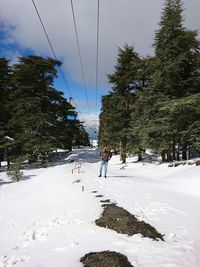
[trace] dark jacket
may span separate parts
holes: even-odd
[[[103,151],[100,153],[101,159],[102,160],[107,161],[111,159],[112,155],[113,154],[109,151]]]

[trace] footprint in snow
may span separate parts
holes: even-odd
[[[36,241],[45,241],[47,238],[48,240],[49,232],[52,230],[59,229],[57,228],[63,225],[74,224],[76,224],[77,225],[85,223],[85,221],[78,219],[73,219],[72,217],[70,221],[69,219],[73,213],[79,212],[79,210],[76,210],[72,211],[66,212],[55,218],[51,220],[43,221],[39,221],[35,223],[34,223],[26,229],[23,235],[25,240],[23,244],[24,247],[27,247],[31,242]]]
[[[68,249],[67,247],[61,247],[53,249],[53,252],[57,252],[64,251]]]
[[[73,249],[75,247],[79,245],[79,243],[74,241],[72,242],[71,242],[69,246],[60,247],[53,249],[53,252],[61,252],[69,249]]]
[[[30,258],[30,257],[26,255],[19,257],[18,257],[15,255],[10,256],[10,257],[6,255],[5,255],[1,257],[0,260],[0,266],[5,267],[9,267],[17,264],[18,263],[23,262],[27,262]]]

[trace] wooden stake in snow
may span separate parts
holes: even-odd
[[[79,172],[80,174],[81,162],[77,163],[75,163],[75,166],[72,170],[72,175],[74,171],[75,170],[77,169],[78,170],[78,174]]]

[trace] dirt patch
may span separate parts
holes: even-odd
[[[75,181],[74,179],[73,184],[76,183],[80,183],[82,181],[79,179],[76,180]]]
[[[116,252],[110,251],[104,251],[100,252],[92,252],[87,254],[83,257],[82,257],[80,261],[82,262],[84,267],[133,267],[129,262],[127,257],[124,255]]]
[[[95,196],[98,197],[100,198],[104,196],[100,194]]]
[[[200,160],[196,160],[195,162],[196,166],[200,166]]]
[[[95,222],[98,226],[108,228],[114,230],[119,233],[126,234],[131,236],[135,234],[140,234],[144,237],[148,237],[153,239],[156,240],[160,239],[164,241],[163,237],[155,228],[148,224],[143,221],[139,221],[135,216],[131,214],[126,210],[113,204],[104,204],[104,210],[100,218],[95,221]]]
[[[107,200],[100,200],[100,202],[105,203],[110,203],[111,202],[110,199],[105,199]]]

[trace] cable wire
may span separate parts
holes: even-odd
[[[97,90],[98,92],[98,80],[99,64],[99,18],[100,4],[100,0],[96,0],[98,1],[97,4],[97,26],[96,43],[96,73],[95,82],[96,98],[96,117],[97,115],[98,104],[97,102],[98,94]],[[98,126],[96,122],[96,139],[98,139],[97,136]]]
[[[80,44],[78,36],[77,26],[76,21],[74,9],[73,2],[73,0],[70,0],[72,13],[74,25],[76,37],[76,39],[78,51],[80,61],[81,69],[82,76],[85,92],[87,102],[88,106],[89,113],[90,115],[90,110],[87,91],[86,85],[86,81],[84,72],[83,67],[83,63],[81,55]]]
[[[97,114],[97,101],[98,93],[97,95],[98,81],[98,73],[99,69],[98,71],[99,59],[99,14],[100,0],[98,0],[97,7],[97,32],[96,39],[97,37],[96,42],[96,77],[95,81],[96,97],[96,116]]]
[[[34,1],[35,0],[31,0],[32,2],[39,19],[40,22],[43,29],[48,42],[55,59],[55,60],[59,61],[57,57],[54,49],[51,42],[45,27],[40,14],[38,9]],[[73,98],[66,79],[62,70],[60,66],[58,66],[60,72],[65,83],[67,89],[69,93],[69,95],[73,100]],[[73,101],[74,103],[79,113],[80,113],[80,111],[74,100]]]

